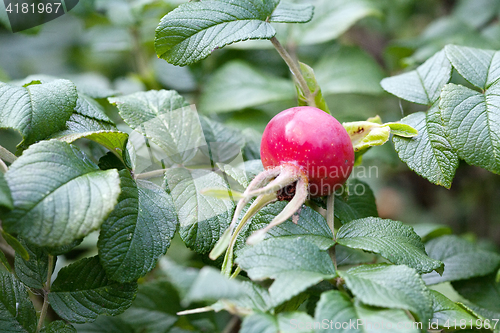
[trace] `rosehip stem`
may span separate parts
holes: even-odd
[[[276,37],[272,37],[270,40],[273,45],[286,63],[297,81],[300,88],[304,94],[306,101],[309,106],[316,107],[315,99],[309,88],[307,83],[301,71],[299,66],[295,60],[291,56],[281,44]]]

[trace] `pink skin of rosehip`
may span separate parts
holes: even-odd
[[[254,244],[264,239],[268,231],[291,217],[302,205],[309,196],[321,196],[331,194],[346,181],[352,171],[354,162],[354,151],[350,137],[342,125],[333,117],[327,113],[314,107],[303,106],[284,110],[274,117],[267,125],[263,135],[261,146],[261,158],[265,170],[256,176],[250,183],[243,194],[236,207],[232,222],[210,253],[210,258],[215,260],[227,249],[222,268],[225,275],[230,276],[232,271],[233,249],[238,235],[248,221],[261,209],[266,205],[278,200],[278,191],[288,186],[295,186],[295,191],[290,201],[280,213],[264,228],[256,231],[247,239],[247,243]],[[239,218],[244,208],[254,197],[256,197],[239,222]]]
[[[265,169],[286,165],[295,166],[307,177],[309,184],[309,195],[314,196],[321,196],[328,195],[345,183],[352,171],[354,160],[354,152],[350,137],[345,129],[335,118],[323,111],[313,107],[304,106],[291,108],[281,112],[268,123],[263,134],[261,146],[261,159]]]

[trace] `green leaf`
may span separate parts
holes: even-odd
[[[467,279],[472,277],[483,276],[494,272],[500,264],[500,255],[493,252],[483,250],[476,245],[466,240],[454,235],[448,235],[430,240],[426,245],[426,251],[430,257],[444,262],[445,266],[444,272],[441,277],[435,272],[423,275],[424,281],[428,284],[434,284],[449,281],[453,281]]]
[[[171,197],[162,189],[153,183],[146,181],[135,182],[128,170],[119,171],[122,191],[118,199],[118,203],[102,225],[98,243],[99,257],[104,268],[109,278],[119,282],[129,282],[134,281],[143,276],[154,268],[159,257],[166,253],[177,227],[177,222]]]
[[[335,209],[334,213],[336,218],[337,218],[344,224],[353,220],[372,216],[377,217],[378,213],[374,194],[368,184],[355,178],[351,178],[347,183],[347,194],[345,190],[343,195],[336,195],[334,205]]]
[[[213,75],[206,84],[201,96],[199,107],[201,111],[208,113],[219,113],[240,110],[246,108],[253,107],[268,103],[286,100],[293,100],[295,97],[295,92],[291,81],[262,72],[243,61],[238,60],[234,60],[219,68]]]
[[[421,332],[417,328],[411,321],[403,310],[395,309],[382,309],[368,306],[352,300],[345,294],[337,290],[333,290],[322,293],[319,301],[316,306],[315,313],[315,321],[322,324],[315,332],[340,332],[364,333],[381,332],[382,322],[383,324],[383,332],[390,333],[397,333],[401,332],[408,333],[414,333]]]
[[[12,233],[17,233],[27,241],[42,246],[53,246],[66,245],[98,228],[115,205],[120,191],[118,172],[114,170],[100,171],[98,167],[76,147],[66,143],[54,140],[40,142],[33,145],[22,154],[11,166],[5,176],[11,190],[15,208],[5,216],[3,221],[5,230]]]
[[[116,131],[98,131],[94,132],[73,133],[64,135],[59,135],[52,137],[62,141],[71,143],[79,139],[84,138],[91,140],[99,144],[108,149],[112,152],[123,161],[124,159],[123,155],[126,150],[126,146],[128,139],[128,134],[122,132]]]
[[[52,285],[49,295],[49,300],[52,307],[57,314],[62,318],[71,322],[77,323],[92,322],[100,315],[117,315],[121,313],[130,306],[137,290],[137,283],[127,283],[123,284],[108,279],[103,268],[99,262],[99,258],[96,256],[89,258],[84,258],[68,266],[64,267],[60,270],[56,279]]]
[[[3,251],[0,251],[0,262],[5,268],[8,272],[12,272],[12,269],[9,262],[8,261]]]
[[[78,325],[74,325],[77,329],[78,333],[135,333],[136,331],[120,317],[115,317],[99,316],[95,322]]]
[[[432,326],[436,322],[438,327],[443,328],[447,322],[450,323],[459,323],[465,319],[465,325],[469,328],[475,328],[474,324],[472,327],[466,324],[472,320],[473,325],[478,318],[465,308],[458,303],[453,302],[442,294],[434,290],[430,290],[431,296],[433,300],[433,317],[431,320]]]
[[[131,307],[118,317],[138,331],[144,331],[150,333],[160,333],[167,332],[177,322],[179,318],[176,313],[181,310],[179,297],[177,292],[171,284],[163,279],[159,279],[139,285],[137,295]],[[99,318],[96,322],[98,324]]]
[[[324,217],[314,210],[304,205],[296,214],[284,222],[274,227],[267,233],[265,239],[278,238],[283,238],[294,239],[299,237],[314,244],[322,250],[326,250],[334,244],[332,233]],[[254,232],[267,226],[285,207],[288,202],[284,201],[280,201],[266,206],[259,211],[252,219],[248,228],[243,229],[238,238],[236,249],[239,249],[243,247],[247,238]],[[244,210],[241,215],[246,214]]]
[[[393,138],[394,146],[401,160],[407,164],[409,168],[432,183],[438,185],[450,188],[458,165],[459,161],[456,151],[452,148],[451,144],[446,135],[445,129],[442,123],[440,111],[436,104],[429,109],[428,113],[421,112],[413,113],[400,121],[413,127],[418,131],[418,136],[411,138],[407,138],[395,136]]]
[[[293,216],[284,222],[272,228],[266,235],[265,239],[278,238],[283,238],[294,239],[299,237],[316,245],[322,250],[326,250],[334,244],[333,240],[333,236],[323,216],[309,207],[303,206],[297,214],[299,219]],[[236,249],[242,248],[247,238],[254,232],[268,225],[274,218],[278,214],[282,211],[288,202],[284,201],[280,201],[266,206],[262,209],[252,218],[248,228],[242,230],[238,238],[238,242],[236,245]]]
[[[276,7],[268,21],[278,23],[308,23],[313,17],[314,6],[305,4],[297,4],[291,3],[284,1],[280,1],[277,7]]]
[[[365,252],[362,250],[355,249],[347,247],[337,244],[335,247],[335,253],[338,266],[347,265],[355,265],[367,263],[374,263],[377,258],[376,254]]]
[[[232,162],[241,152],[241,150],[245,145],[245,139],[241,133],[241,132],[223,125],[223,124],[213,121],[203,116],[199,117],[207,147],[202,147],[202,152],[211,159],[211,165],[214,165],[219,162],[226,163]]]
[[[4,271],[0,270],[0,326],[4,332],[28,333],[35,332],[37,324],[37,318],[33,304],[30,299],[27,291],[23,285],[11,274]]]
[[[176,289],[181,297],[184,298],[187,294],[192,285],[198,276],[199,271],[200,270],[192,267],[185,267],[178,264],[169,259],[166,255],[159,260],[158,265],[158,272],[164,276],[166,276],[168,279]]]
[[[359,300],[368,305],[408,310],[412,312],[420,322],[427,323],[432,315],[432,301],[428,290],[420,277],[414,269],[402,265],[398,266],[383,264],[375,265],[364,265],[353,268],[345,272],[339,270],[339,274],[345,281],[347,286],[350,290]]]
[[[31,288],[39,289],[43,288],[47,280],[49,253],[44,249],[32,244],[29,244],[20,238],[20,242],[29,254],[29,260],[24,260],[17,252],[15,256],[15,269],[18,279],[27,286]]]
[[[10,190],[6,181],[3,173],[0,172],[0,212],[6,212],[13,209],[13,202]]]
[[[315,107],[316,107],[328,113],[331,113],[322,94],[321,88],[316,79],[316,77],[313,69],[305,63],[299,62],[300,70],[306,82],[310,92],[314,95]],[[296,87],[298,95],[298,101],[300,106],[304,106],[308,105],[304,94],[301,89],[299,85],[296,84]]]
[[[500,313],[500,305],[499,301],[500,297],[500,282],[496,281],[495,274],[491,274],[483,277],[476,277],[468,280],[456,281],[452,283],[454,289],[462,296],[474,304],[493,312]]]
[[[61,320],[57,320],[52,322],[41,330],[41,333],[77,333],[77,331],[72,325],[65,322]]]
[[[355,122],[343,123],[343,127],[345,128],[351,139],[353,146],[354,152],[361,152],[373,146],[378,146],[382,145],[389,140],[390,135],[391,131],[390,127],[368,121],[357,121]]]
[[[76,105],[77,97],[77,93],[75,85],[67,80],[56,80],[56,81],[40,84],[34,84],[26,86],[15,86],[0,82],[0,120],[0,127],[7,127],[15,129],[21,133],[23,140],[20,144],[21,147],[25,147],[37,141],[49,137],[50,135],[63,129],[67,120],[69,119]]]
[[[394,123],[390,123],[384,124],[390,127],[391,133],[391,134],[403,137],[414,137],[418,135],[418,131],[412,127],[406,124],[397,122],[392,122]]]
[[[412,226],[414,230],[421,238],[423,242],[427,242],[428,240],[448,234],[452,234],[452,230],[449,226],[445,225],[428,223],[420,223]]]
[[[451,73],[452,69],[450,63],[446,57],[444,50],[435,54],[421,65],[415,70],[395,76],[383,79],[381,82],[382,87],[388,92],[401,98],[415,103],[427,105],[432,105],[438,100],[443,87],[451,78]]]
[[[320,0],[315,3],[315,14],[311,22],[297,28],[297,35],[295,39],[300,45],[307,45],[327,42],[340,36],[359,20],[367,16],[381,15],[380,11],[375,7],[373,2],[362,0]]]
[[[115,125],[106,114],[104,108],[96,101],[84,93],[79,91],[76,105],[74,112],[66,123],[66,129],[53,135],[55,137],[62,137],[73,134],[104,131],[117,131]]]
[[[240,163],[235,165],[219,163],[217,165],[219,169],[238,183],[243,189],[247,187],[252,179],[259,173],[263,171],[262,163],[260,159],[256,160],[251,160]]]
[[[66,129],[60,132],[55,133],[52,137],[60,137],[73,134],[93,132],[106,131],[117,131],[115,126],[113,124],[91,118],[75,112],[71,115],[70,119],[66,123]]]
[[[439,106],[441,110],[442,119],[452,146],[457,152],[459,157],[465,160],[468,164],[477,165],[497,174],[500,173],[500,139],[498,135],[500,131],[500,84],[498,81],[489,87],[487,91],[483,94],[460,85],[450,84],[446,85],[443,89]]]
[[[315,245],[301,238],[288,239],[284,238],[273,238],[264,241],[254,246],[249,246],[242,249],[238,254],[236,262],[243,269],[247,271],[249,277],[253,280],[262,280],[267,278],[271,278],[275,280],[269,289],[269,292],[272,299],[272,304],[276,306],[290,299],[311,286],[325,279],[330,279],[336,276],[335,268],[327,252],[322,251]]]
[[[152,90],[147,92],[140,92],[125,96],[117,97],[108,99],[111,103],[116,105],[123,120],[133,129],[150,139],[160,147],[173,162],[182,164],[193,158],[196,153],[197,148],[205,144],[202,129],[196,111],[188,106],[190,105],[177,92],[164,90],[156,91]]]
[[[400,222],[387,219],[374,218],[370,217],[353,221],[343,225],[338,231],[337,236],[337,242],[342,245],[349,247],[368,251],[378,253],[390,261],[396,264],[403,264],[416,269],[418,273],[429,272],[434,270],[443,272],[443,263],[428,257],[420,237],[414,232],[412,227],[407,226]]]
[[[453,66],[468,82],[479,88],[484,90],[489,88],[500,76],[500,52],[498,51],[480,49],[462,46],[448,45],[445,48],[446,55]]]
[[[183,4],[163,17],[156,30],[155,47],[157,56],[175,65],[189,65],[205,58],[216,49],[240,41],[252,39],[270,39],[277,33],[268,21],[284,23],[303,22],[310,21],[312,14],[312,6],[306,5],[284,4],[278,6],[279,0],[251,0],[240,3],[235,3],[229,0],[218,0],[207,2],[191,2]]]
[[[221,272],[211,267],[203,267],[200,271],[197,277],[183,301],[189,303],[195,301],[216,301],[222,299],[237,299],[244,294],[244,290],[238,281],[227,278],[219,273]]]
[[[2,236],[9,245],[15,250],[16,254],[19,254],[23,259],[28,260],[29,260],[29,254],[27,250],[24,247],[16,238],[11,235],[0,229],[1,234]]]
[[[228,189],[228,186],[222,177],[215,173],[207,170],[191,170],[180,167],[168,169],[165,174],[165,182],[174,202],[180,225],[180,234],[187,246],[199,253],[206,253],[210,251],[229,225],[235,207],[233,201],[219,199],[201,194],[202,190],[208,188],[215,188]]]
[[[373,94],[379,94],[383,92],[380,83],[384,76],[383,71],[373,58],[358,47],[346,46],[340,46],[332,49],[324,54],[314,68],[317,80],[321,88],[324,95],[350,93]]]
[[[285,312],[279,313],[275,316],[266,313],[257,312],[245,317],[241,326],[240,333],[294,333],[292,332],[301,333],[313,333],[313,319],[307,314],[303,312]]]

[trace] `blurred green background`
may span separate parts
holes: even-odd
[[[0,6],[0,81],[18,80],[30,75],[39,74],[68,78],[77,83],[86,83],[100,90],[115,90],[117,95],[152,89],[175,89],[185,96],[202,113],[231,126],[246,130],[246,135],[255,136],[262,131],[273,115],[286,108],[296,105],[295,89],[285,64],[268,41],[243,42],[214,51],[210,57],[190,67],[175,67],[156,57],[154,49],[155,28],[163,16],[185,0],[82,0],[71,12],[43,25],[21,33],[11,34],[2,2]],[[385,122],[398,120],[425,107],[402,101],[384,92],[379,84],[381,79],[414,68],[449,43],[492,49],[500,49],[500,0],[301,0],[315,4],[316,14],[312,22],[299,26],[277,24],[278,38],[295,57],[313,67],[333,115],[341,122],[361,120],[377,115]],[[470,233],[470,237],[478,237],[500,245],[500,177],[479,168],[461,164],[450,190],[433,185],[410,170],[400,161],[390,142],[383,146],[374,148],[365,155],[363,166],[376,166],[378,171],[365,176],[358,172],[357,176],[370,184],[375,192],[380,216],[411,224],[434,223],[449,225],[457,234]],[[0,144],[14,152],[20,136],[9,130],[0,130]],[[115,109],[104,99],[99,101],[105,107],[110,117],[119,124],[120,120]],[[189,254],[176,252],[175,248],[168,252],[179,261]],[[87,150],[98,149],[88,142],[83,144]]]

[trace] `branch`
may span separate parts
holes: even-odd
[[[55,264],[54,256],[50,255],[48,257],[48,267],[47,280],[44,287],[43,292],[44,290],[44,299],[42,308],[41,312],[36,331],[36,333],[40,332],[40,331],[43,326],[44,321],[47,313],[49,303],[48,299],[48,295],[50,292],[52,272],[54,268],[54,262]]]

